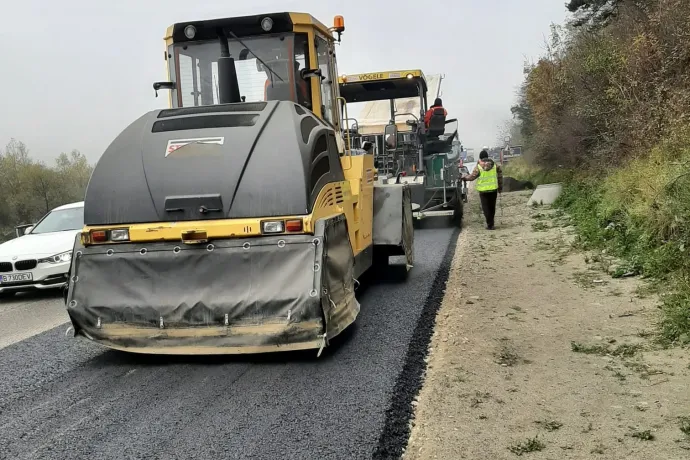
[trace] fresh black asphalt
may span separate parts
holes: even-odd
[[[315,352],[264,355],[248,357],[165,357],[129,354],[105,349],[95,344],[65,336],[66,324],[0,350],[0,459],[184,459],[343,459],[398,458],[406,440],[410,403],[420,386],[424,359],[436,312],[441,300],[457,231],[447,228],[417,230],[415,234],[415,265],[404,283],[391,274],[383,281],[367,283],[358,296],[362,308],[357,322],[317,359]]]

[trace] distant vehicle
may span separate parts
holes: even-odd
[[[506,165],[513,159],[522,156],[522,145],[516,146],[511,146],[506,150],[501,150],[501,161],[500,159],[502,165]]]
[[[75,239],[84,226],[84,214],[83,201],[57,207],[44,216],[37,224],[19,226],[16,230],[18,237],[0,245],[0,296],[7,296],[22,291],[63,288],[67,284]]]

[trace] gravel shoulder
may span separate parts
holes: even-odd
[[[526,207],[529,192],[503,194],[503,212],[497,211],[497,231],[484,231],[478,196],[471,194],[465,217],[465,228],[460,235],[429,352],[426,379],[415,403],[415,414],[404,459],[511,459],[520,456],[537,459],[690,459],[690,392],[688,386],[690,356],[686,350],[658,348],[653,341],[654,322],[658,319],[658,298],[647,294],[643,281],[633,278],[613,279],[605,273],[610,261],[600,255],[585,254],[572,248],[574,233],[565,220],[550,209]]]

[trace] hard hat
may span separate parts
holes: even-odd
[[[490,148],[488,146],[484,146],[483,149],[483,150],[487,150]]]

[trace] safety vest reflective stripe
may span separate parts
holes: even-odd
[[[477,178],[476,189],[479,192],[484,192],[493,191],[498,189],[498,184],[497,165],[495,164],[489,171],[485,171],[480,165],[477,166],[479,170],[479,177]]]

